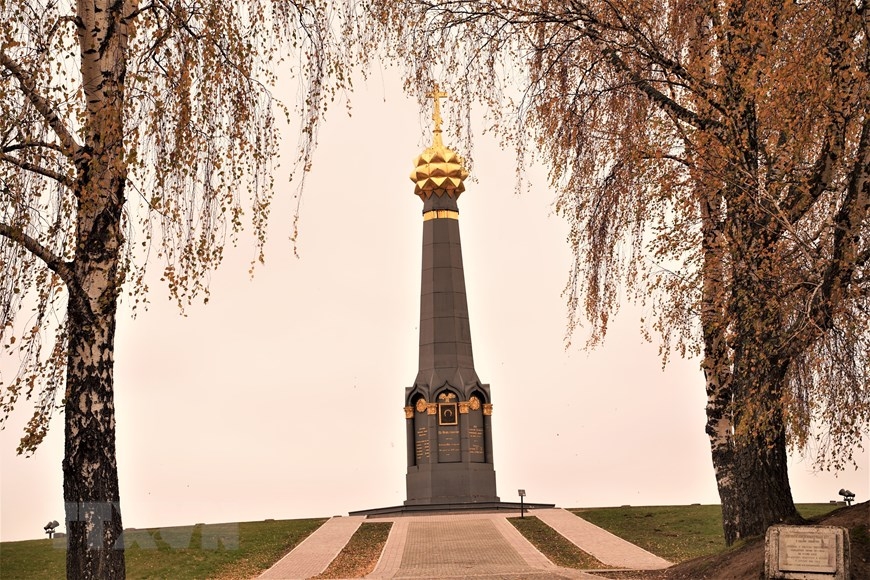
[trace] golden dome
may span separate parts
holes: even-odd
[[[433,193],[440,197],[445,194],[456,199],[465,189],[463,181],[469,176],[468,171],[464,168],[462,158],[455,152],[443,145],[441,133],[440,98],[447,97],[446,93],[439,91],[437,83],[433,91],[427,95],[434,99],[434,109],[432,118],[434,122],[433,139],[433,144],[417,157],[415,161],[415,167],[410,176],[411,180],[415,182],[415,193],[424,201],[428,200]]]

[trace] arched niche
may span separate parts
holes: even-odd
[[[438,453],[438,463],[452,463],[461,461],[460,408],[459,394],[451,388],[447,387],[439,390],[435,396],[437,407],[437,431]]]
[[[485,395],[482,391],[474,390],[471,394],[468,401],[466,418],[468,442],[468,457],[470,462],[475,463],[486,463],[487,431],[483,411],[484,405],[488,402]]]
[[[406,413],[408,433],[408,460],[409,466],[417,466],[432,463],[432,442],[431,415],[434,409],[432,404],[427,401],[422,393],[416,392],[410,395],[406,409]]]

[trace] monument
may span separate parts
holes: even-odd
[[[458,201],[468,174],[459,155],[443,145],[441,132],[440,99],[447,96],[436,87],[428,96],[434,99],[432,145],[417,157],[411,178],[415,183],[415,193],[423,202],[422,270],[418,374],[413,385],[405,391],[405,413],[407,436],[407,506],[422,505],[472,504],[498,502],[494,469],[491,422],[493,409],[489,385],[481,383],[474,366],[460,239]]]
[[[434,99],[432,144],[416,158],[411,177],[415,184],[414,192],[423,202],[422,270],[418,372],[413,384],[405,389],[404,404],[407,444],[406,500],[403,505],[355,511],[349,514],[371,517],[428,512],[521,510],[521,503],[500,501],[496,491],[491,424],[493,409],[489,384],[481,383],[474,366],[459,229],[458,197],[465,190],[464,181],[468,176],[461,157],[442,143],[440,100],[447,96],[436,87],[429,95]],[[524,502],[525,509],[552,508],[554,504]]]

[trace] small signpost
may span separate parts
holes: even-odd
[[[521,508],[521,518],[524,518],[524,498],[526,494],[525,490],[523,489],[518,489],[518,494],[520,498]]]

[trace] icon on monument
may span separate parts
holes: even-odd
[[[439,425],[445,426],[454,425],[458,425],[457,403],[439,403]]]

